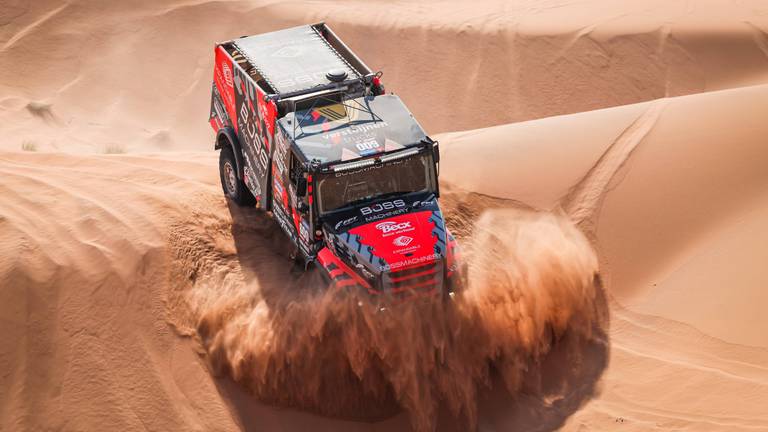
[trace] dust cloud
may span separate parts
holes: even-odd
[[[446,409],[470,429],[477,427],[479,394],[499,380],[512,395],[520,390],[526,371],[541,360],[566,332],[588,338],[598,317],[595,310],[598,261],[588,241],[564,216],[513,209],[491,209],[466,225],[473,227],[461,241],[469,268],[469,285],[452,300],[417,301],[388,307],[384,301],[376,304],[362,294],[325,288],[314,274],[291,270],[274,223],[249,216],[236,219],[230,233],[224,221],[208,221],[197,228],[179,227],[172,238],[177,265],[177,289],[169,304],[175,326],[198,335],[215,372],[232,377],[262,401],[344,418],[381,419],[404,409],[416,431],[434,431],[439,410]]]

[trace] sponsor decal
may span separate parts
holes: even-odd
[[[229,87],[233,86],[233,80],[232,71],[228,64],[226,63],[222,63],[222,69],[224,80]]]
[[[365,222],[371,222],[396,216],[407,212],[407,209],[399,209],[393,211],[377,214],[370,216],[364,218]]]
[[[359,216],[354,216],[347,219],[340,221],[334,226],[335,230],[339,230],[342,226],[343,227],[347,226],[357,221],[358,217]]]
[[[398,208],[402,208],[406,207],[406,203],[401,198],[396,200],[380,203],[365,207],[362,207],[360,210],[363,216],[372,215],[370,214],[378,213],[389,210],[393,210]]]
[[[283,186],[277,177],[275,177],[273,182],[274,186],[275,196],[277,196],[282,197],[284,190]]]
[[[436,200],[434,199],[430,199],[432,200],[422,201],[417,201],[413,202],[412,206],[413,208],[417,208],[429,206],[436,205]]]
[[[392,234],[407,231],[411,231],[414,229],[409,221],[400,222],[400,223],[392,221],[386,221],[378,224],[374,227],[382,232],[384,236],[388,236]]]
[[[422,246],[418,245],[414,245],[412,246],[395,250],[394,251],[395,254],[411,254]]]
[[[433,235],[434,223],[431,219],[432,212],[428,211],[419,212],[402,214],[394,217],[357,226],[349,230],[350,236],[348,243],[353,250],[359,250],[366,261],[378,266],[384,265],[396,268],[415,265],[421,262],[432,261],[442,253],[435,248],[438,239]]]
[[[247,153],[243,152],[246,164],[244,168],[244,181],[253,194],[257,199],[261,194],[261,184],[255,180],[254,176],[254,172],[249,167],[251,164],[250,158],[249,158]]]
[[[348,175],[354,174],[361,173],[373,170],[379,169],[384,165],[375,165],[368,167],[362,168],[358,170],[343,171],[335,173],[335,177],[342,177]]]
[[[440,259],[440,255],[436,254],[432,254],[393,263],[390,265],[385,265],[381,267],[381,271],[388,272],[403,267],[434,261]]]
[[[378,121],[373,123],[358,125],[352,125],[339,131],[323,134],[322,138],[327,140],[337,138],[345,138],[345,142],[347,137],[359,135],[379,129],[389,127],[388,123],[385,121]]]
[[[278,145],[278,149],[285,151],[288,149],[287,141],[285,136],[282,131],[280,133],[276,135],[277,145]]]
[[[309,242],[309,226],[305,219],[304,221],[303,218],[300,225],[299,234],[300,238],[305,242]]]
[[[232,61],[230,57],[223,48],[219,46],[215,50],[215,55],[214,82],[228,115],[226,116],[232,121],[234,121],[234,125],[237,131],[238,125],[236,121],[236,103],[235,90],[233,85],[232,68]],[[220,114],[220,118],[224,118]]]
[[[244,103],[241,106],[240,115],[240,119],[242,119],[245,133],[248,139],[247,141],[252,144],[256,154],[261,172],[266,172],[268,161],[268,156],[266,148],[259,133],[257,125],[258,119],[253,117],[248,104]]]
[[[304,252],[305,255],[310,256],[312,255],[310,250],[308,244],[304,242],[298,242],[299,249],[303,252]]]
[[[278,174],[283,175],[284,175],[286,168],[284,158],[282,155],[275,155],[275,159],[274,157],[276,169]]]
[[[246,73],[238,65],[230,63],[230,67],[233,72],[233,82],[237,119],[237,130],[239,139],[245,154],[254,160],[250,164],[255,181],[261,189],[270,187],[267,181],[269,171],[269,153],[274,137],[274,125],[276,113],[276,107],[274,102],[264,100],[264,93]],[[258,191],[257,196],[262,192]]]
[[[393,245],[403,247],[407,246],[413,241],[413,237],[404,236],[400,236],[396,238],[395,238],[393,242]]]
[[[278,130],[275,135],[276,145],[277,147],[274,155],[273,156],[278,172],[283,176],[286,170],[286,165],[288,153],[288,148],[287,141],[282,132],[283,131]]]
[[[216,120],[216,123],[212,125],[215,131],[217,131],[226,124],[231,124],[230,120],[225,107],[223,106],[222,97],[215,83],[212,87],[212,101],[211,118]]]

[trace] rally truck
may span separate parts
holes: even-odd
[[[210,123],[216,134],[215,149],[220,150],[219,167],[224,194],[237,205],[257,207],[273,217],[285,233],[304,269],[316,268],[332,287],[364,290],[374,296],[391,296],[400,299],[424,296],[451,295],[461,286],[463,272],[455,239],[447,229],[439,204],[438,170],[440,157],[438,143],[430,138],[396,94],[386,94],[379,72],[375,73],[352,52],[324,22],[229,40],[216,44]]]

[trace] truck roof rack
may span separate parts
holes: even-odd
[[[301,26],[269,33],[240,38],[232,41],[236,48],[259,73],[270,87],[276,92],[277,99],[329,87],[339,86],[351,81],[359,81],[371,74],[370,70],[346,47],[324,23]]]

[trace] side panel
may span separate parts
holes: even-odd
[[[237,133],[242,147],[245,161],[244,180],[246,184],[265,210],[269,210],[270,202],[269,198],[270,164],[277,110],[273,101],[267,102],[264,99],[265,94],[239,66],[235,64],[234,71],[234,84]]]
[[[222,127],[227,126],[234,126],[237,130],[237,122],[233,123],[232,119],[236,119],[234,88],[233,71],[233,63],[232,59],[221,46],[217,46],[215,50],[214,80],[212,92],[211,114],[209,120],[216,131]]]

